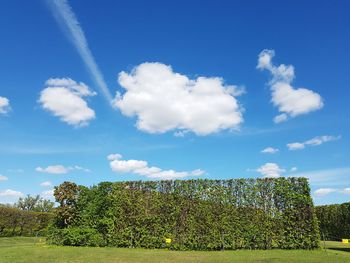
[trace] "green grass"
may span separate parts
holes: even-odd
[[[206,252],[196,251],[178,251],[158,250],[138,249],[116,248],[99,248],[77,247],[62,247],[46,245],[44,239],[34,238],[16,237],[18,238],[0,238],[0,262],[8,262],[15,263],[19,262],[28,263],[34,263],[48,262],[52,263],[59,262],[72,262],[76,263],[80,262],[89,263],[89,262],[114,263],[133,263],[137,262],[148,263],[153,263],[162,262],[166,263],[179,262],[183,263],[192,262],[198,262],[202,263],[211,262],[217,262],[221,263],[230,262],[294,262],[298,263],[307,262],[307,263],[318,262],[336,263],[339,262],[350,262],[350,244],[343,244],[339,242],[326,242],[327,249],[310,251],[300,250],[251,250]]]

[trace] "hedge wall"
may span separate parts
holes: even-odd
[[[48,240],[55,244],[130,247],[161,248],[168,246],[173,249],[190,250],[251,249],[270,249],[274,248],[291,249],[310,249],[319,247],[319,236],[317,220],[315,216],[313,204],[307,179],[303,178],[268,178],[260,179],[206,180],[140,181],[104,183],[88,188],[81,186],[67,194],[67,189],[72,187],[72,183],[66,182],[55,190],[56,201],[60,201],[61,205],[57,211],[55,225]],[[165,244],[165,238],[171,238],[171,244]]]
[[[341,204],[330,205],[318,206],[316,208],[316,212],[319,223],[320,232],[322,239],[323,237],[327,240],[339,240],[343,238],[350,238],[350,203],[345,203]]]
[[[0,205],[0,236],[29,236],[46,235],[47,227],[52,221],[54,216],[52,213],[44,212],[40,212],[24,211],[16,208],[4,206]]]

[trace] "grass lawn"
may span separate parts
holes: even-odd
[[[28,263],[38,263],[43,262],[47,263],[62,262],[80,262],[93,263],[98,262],[102,263],[117,262],[129,263],[140,262],[145,263],[168,262],[179,262],[183,263],[190,262],[220,262],[285,262],[305,262],[309,263],[316,262],[325,262],[329,263],[346,262],[350,262],[350,244],[343,244],[339,242],[326,242],[327,250],[306,251],[302,250],[266,250],[268,251],[260,250],[219,251],[215,252],[185,251],[152,250],[144,249],[108,248],[70,247],[62,247],[45,245],[45,239],[16,237],[18,238],[0,238],[0,262],[8,262],[15,263],[19,262]]]

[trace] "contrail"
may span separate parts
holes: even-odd
[[[82,59],[89,71],[95,83],[100,89],[104,96],[111,105],[113,98],[101,73],[89,47],[84,33],[72,9],[67,0],[47,0],[47,4],[48,3],[58,23],[63,29],[67,36],[69,40],[73,43]]]

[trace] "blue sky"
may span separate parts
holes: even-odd
[[[349,100],[350,66],[349,2],[345,1],[285,1],[282,6],[278,1],[148,1],[7,1],[1,3],[0,14],[0,79],[0,203],[13,202],[23,194],[41,194],[47,198],[54,186],[68,179],[87,186],[103,181],[206,178],[219,179],[276,176],[304,176],[309,177],[315,204],[326,204],[350,201],[350,119]]]

